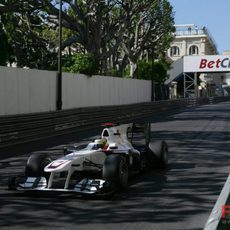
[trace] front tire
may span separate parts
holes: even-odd
[[[113,184],[119,189],[123,189],[127,187],[128,185],[128,166],[125,159],[122,155],[117,155],[113,154],[115,155],[109,155],[105,160],[103,167],[103,179]]]
[[[45,172],[44,173],[44,169],[50,162],[51,164],[52,160],[50,154],[44,153],[33,153],[28,159],[26,164],[25,173],[26,177],[39,177],[43,176],[47,178],[46,179],[48,178],[50,174]]]

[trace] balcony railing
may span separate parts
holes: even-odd
[[[206,33],[204,29],[190,29],[186,30],[180,30],[175,32],[175,35],[178,36],[182,36],[197,35],[206,35]]]

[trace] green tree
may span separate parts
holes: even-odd
[[[65,60],[63,70],[69,72],[76,73],[80,73],[85,74],[90,76],[97,73],[98,69],[98,66],[95,58],[93,54],[91,54],[87,53],[87,54],[82,53],[78,53],[71,56],[72,57],[67,57]]]
[[[12,51],[9,43],[8,42],[7,36],[4,30],[3,29],[1,23],[0,26],[0,65],[4,65],[3,66],[7,64],[7,62],[10,62],[11,54]]]
[[[163,52],[167,50],[173,38],[172,33],[174,30],[174,20],[173,16],[172,7],[167,0],[127,0],[121,2],[126,4],[122,4],[124,13],[124,21],[126,30],[123,42],[123,48],[128,58],[130,66],[130,77],[135,78],[136,76],[137,63],[140,58],[140,56],[152,50],[156,53],[156,51]]]
[[[152,80],[155,82],[159,83],[163,83],[167,78],[167,71],[169,67],[168,64],[164,60],[152,62],[148,62],[141,60],[143,61],[139,61],[137,67],[137,78],[139,79]]]
[[[128,63],[130,66],[130,76],[136,78],[136,69],[138,60],[142,57],[148,61],[149,53],[154,52],[154,58],[158,60],[158,54],[163,52],[167,49],[172,38],[171,32],[174,30],[172,8],[167,0],[67,0],[63,0],[62,24],[63,28],[63,41],[61,49],[67,51],[71,56],[73,52],[93,54],[94,58],[99,66],[99,72],[103,74],[108,71],[113,71],[118,68],[121,76]],[[9,43],[12,45],[18,66],[27,66],[31,68],[44,68],[51,69],[56,68],[56,63],[58,46],[57,41],[57,30],[59,22],[58,17],[59,13],[58,6],[58,1],[40,0],[32,0],[28,1],[16,0],[1,0],[3,1],[0,5],[0,12],[3,16],[4,20],[3,25],[7,35]]]
[[[55,51],[49,47],[54,47],[53,42],[49,43],[45,36],[43,36],[45,30],[52,34],[52,28],[45,24],[41,20],[41,16],[43,13],[39,7],[38,2],[30,5],[30,1],[21,1],[9,0],[4,2],[6,3],[0,4],[1,24],[6,34],[8,43],[10,44],[12,52],[11,55],[17,64],[17,66],[22,67],[26,66],[30,68],[49,69],[56,69],[56,63],[57,55]]]

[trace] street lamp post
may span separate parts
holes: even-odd
[[[153,76],[154,74],[154,65],[153,67],[154,63],[154,59],[153,50],[152,48],[152,51],[151,60],[152,58],[151,63],[151,101],[155,101],[155,84]]]
[[[62,0],[58,0],[60,1],[59,4],[59,37],[58,41],[59,41],[58,60],[58,64],[57,81],[57,104],[56,106],[57,110],[61,110],[62,108],[62,49],[61,51],[62,43]]]

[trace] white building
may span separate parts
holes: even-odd
[[[201,29],[196,26],[192,24],[187,24],[185,25],[175,25],[176,29],[175,36],[175,38],[171,45],[170,49],[168,50],[167,55],[172,61],[175,61],[184,56],[189,55],[214,55],[218,54],[217,47],[215,42],[211,35],[206,27],[201,28]]]
[[[168,70],[169,78],[164,84],[170,85],[170,94],[171,98],[184,97],[197,97],[204,96],[223,95],[222,85],[224,84],[225,74],[215,73],[201,73],[196,76],[191,73],[183,74],[181,67],[181,60],[186,56],[193,56],[214,55],[218,54],[217,46],[213,38],[210,33],[206,27],[199,28],[193,24],[186,24],[184,25],[175,25],[176,29],[175,38],[167,52],[167,56],[168,60],[172,63],[170,72]]]

